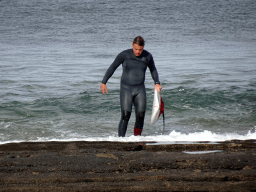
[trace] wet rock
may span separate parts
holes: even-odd
[[[252,191],[256,190],[256,143],[254,140],[244,141],[238,141],[232,141],[212,144],[212,143],[181,144],[161,145],[154,145],[146,143],[96,142],[31,142],[0,145],[0,191]],[[184,151],[194,152],[196,153],[184,153]],[[203,151],[208,153],[201,153]]]

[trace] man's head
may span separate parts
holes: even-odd
[[[144,47],[145,43],[144,39],[140,36],[137,36],[133,41],[132,47],[134,55],[138,57],[142,54]]]

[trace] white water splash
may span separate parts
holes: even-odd
[[[173,131],[168,135],[146,136],[141,136],[119,137],[115,136],[99,137],[81,137],[73,135],[73,137],[69,139],[57,139],[52,138],[38,137],[37,140],[29,140],[29,141],[34,142],[38,142],[59,141],[99,141],[122,142],[155,142],[158,144],[166,144],[183,143],[206,142],[217,142],[233,140],[256,140],[256,132],[252,133],[250,131],[246,134],[244,135],[240,135],[236,133],[231,133],[221,134],[213,133],[209,131],[204,130],[206,131],[184,134],[179,132]],[[25,142],[27,142],[23,140],[11,140],[13,141],[8,141],[0,142],[0,144],[10,143]]]

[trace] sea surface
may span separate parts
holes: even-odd
[[[0,144],[11,142],[34,141],[146,141],[168,142],[221,141],[236,139],[256,139],[256,4],[256,0],[139,0],[0,0]],[[162,87],[162,97],[165,104],[165,127],[163,131],[163,120],[161,116],[155,125],[150,125],[154,84],[148,69],[146,74],[147,108],[143,137],[133,137],[134,111],[130,120],[126,137],[121,139],[117,135],[117,129],[120,117],[119,90],[122,67],[119,67],[107,84],[109,92],[105,97],[100,91],[100,84],[105,72],[118,53],[131,47],[132,41],[137,34],[143,36],[146,42],[145,49],[152,53],[158,70]]]

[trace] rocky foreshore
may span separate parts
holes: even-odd
[[[208,142],[188,143],[177,142],[172,144],[162,144],[142,142],[87,142],[83,141],[69,142],[34,142],[12,143],[0,145],[0,191],[67,191],[142,191],[244,191],[256,191],[256,140],[251,140],[241,141],[235,140],[226,142],[212,143]]]

